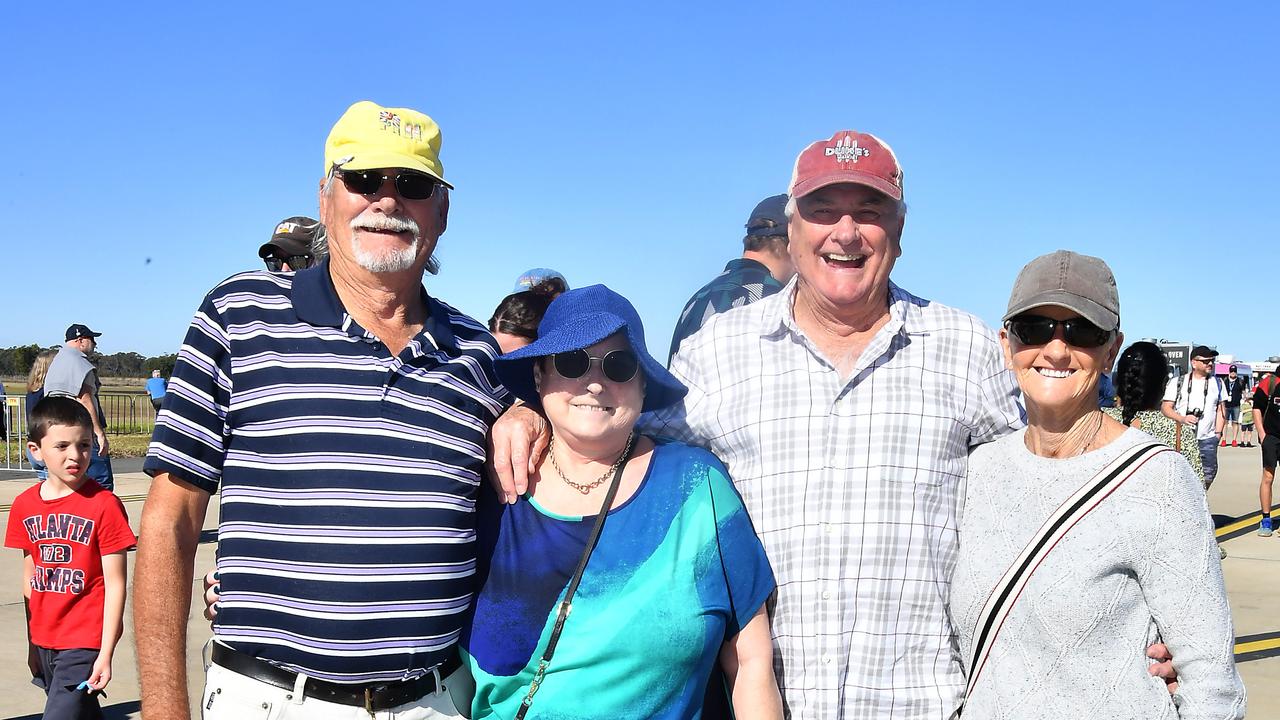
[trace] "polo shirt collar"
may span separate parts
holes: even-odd
[[[327,258],[319,264],[303,270],[295,272],[290,293],[291,301],[296,314],[300,320],[313,325],[331,327],[341,327],[344,320],[345,310],[332,284],[329,271],[329,262]]]
[[[768,271],[768,267],[762,263],[756,260],[750,258],[738,257],[728,262],[724,269],[725,272],[753,268],[759,268]]]
[[[342,328],[348,315],[331,281],[329,258],[319,264],[295,273],[290,294],[291,301],[298,319],[311,325]],[[425,287],[419,286],[427,313],[423,331],[418,337],[427,336],[429,342],[421,343],[428,352],[431,346],[446,350],[453,354],[460,353],[446,306],[427,295]]]
[[[428,311],[428,316],[424,324],[423,334],[429,337],[435,341],[436,346],[447,351],[452,355],[460,354],[455,333],[454,334],[448,310],[444,304],[431,298],[423,286],[422,295]]]

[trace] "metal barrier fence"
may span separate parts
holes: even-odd
[[[3,457],[3,469],[12,470],[32,470],[26,455],[26,415],[24,407],[25,397],[7,397],[0,408],[0,418],[3,422],[4,448]]]
[[[154,427],[156,414],[149,396],[144,393],[100,393],[99,400],[108,424],[106,429],[107,435],[140,434],[150,434]]]
[[[107,423],[107,435],[150,434],[154,427],[156,414],[149,396],[144,393],[100,393],[99,398]],[[0,469],[17,470],[31,470],[26,453],[26,440],[27,434],[25,404],[25,397],[7,397],[2,408],[4,452],[0,456]]]

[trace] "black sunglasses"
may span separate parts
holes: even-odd
[[[1035,315],[1020,315],[1006,321],[1006,328],[1021,342],[1026,345],[1046,345],[1053,339],[1059,326],[1063,327],[1063,336],[1066,343],[1074,347],[1087,348],[1101,347],[1110,337],[1110,331],[1104,330],[1082,317],[1077,317],[1061,320]]]
[[[278,272],[282,270],[284,264],[288,264],[290,270],[295,271],[302,270],[310,267],[313,259],[311,255],[293,255],[282,258],[274,256],[269,256],[263,259],[268,270],[274,272]]]
[[[567,379],[576,379],[586,375],[594,361],[599,361],[603,375],[609,380],[616,383],[626,383],[636,376],[639,367],[638,356],[631,350],[615,350],[608,353],[602,358],[590,356],[585,350],[580,349],[552,355],[553,365],[557,373]]]
[[[409,171],[401,171],[394,176],[394,182],[397,193],[405,200],[423,200],[431,197],[438,183],[436,179],[426,174]],[[335,169],[336,173],[350,192],[363,195],[369,195],[378,192],[385,181],[393,178],[384,174],[379,170],[351,170]]]

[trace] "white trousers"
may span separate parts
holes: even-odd
[[[437,677],[438,691],[418,699],[387,710],[378,711],[372,716],[362,707],[334,703],[303,696],[300,685],[294,690],[285,690],[240,674],[206,661],[206,681],[200,709],[203,720],[464,720],[470,716],[470,705],[475,686],[465,665],[443,679]]]

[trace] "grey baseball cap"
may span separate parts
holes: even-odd
[[[1103,330],[1117,330],[1119,322],[1119,299],[1114,275],[1106,263],[1099,258],[1064,250],[1059,250],[1035,259],[1022,268],[1015,282],[1004,317],[1004,321],[1034,308],[1049,305],[1064,307],[1074,311]]]

